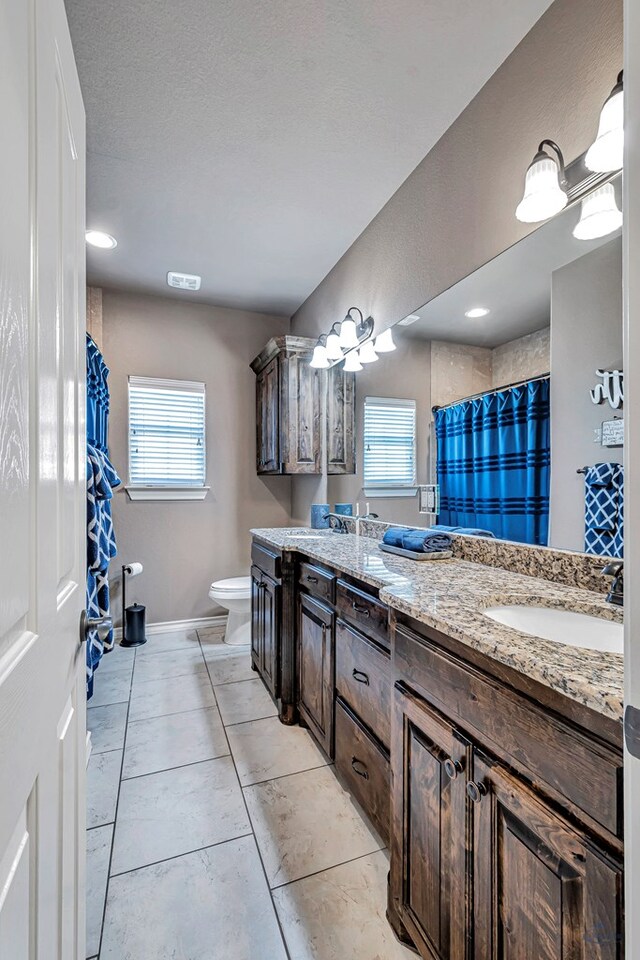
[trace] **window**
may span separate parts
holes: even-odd
[[[416,480],[416,401],[402,399],[366,397],[364,405],[364,486],[366,495],[406,496],[415,494]]]
[[[205,439],[205,383],[129,376],[129,496],[133,499],[204,499],[208,489],[205,485],[206,460]]]

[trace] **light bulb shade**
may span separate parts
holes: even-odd
[[[356,323],[351,316],[347,315],[341,325],[339,340],[341,347],[348,350],[358,345],[358,341]]]
[[[315,346],[312,358],[309,366],[320,369],[324,369],[329,368],[330,364],[327,355],[326,347],[323,344],[319,343]]]
[[[623,168],[624,124],[623,91],[621,82],[616,86],[603,106],[601,111],[597,137],[585,155],[585,165],[591,172],[611,172]]]
[[[573,236],[581,240],[589,240],[605,236],[622,226],[623,218],[622,212],[618,209],[613,185],[609,183],[592,192],[582,202],[580,219],[573,230]]]
[[[357,372],[362,370],[363,368],[359,358],[359,350],[353,350],[347,354],[344,364],[344,370],[348,372]]]
[[[372,340],[368,340],[359,348],[359,359],[362,364],[366,364],[374,362],[379,359]]]
[[[543,152],[539,152],[536,156],[526,172],[524,193],[523,198],[516,209],[516,218],[522,222],[533,223],[548,219],[556,214],[566,206],[568,201],[567,193],[560,187],[558,162]]]
[[[375,351],[378,353],[385,353],[394,351],[396,348],[393,338],[391,328],[388,328],[376,337],[375,342]]]
[[[343,357],[343,352],[341,348],[339,335],[335,331],[335,324],[327,338],[326,347],[327,356],[329,360],[339,360]]]

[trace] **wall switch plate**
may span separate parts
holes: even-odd
[[[422,514],[429,514],[438,515],[440,507],[440,492],[438,484],[427,484],[418,486],[419,502],[419,512]]]

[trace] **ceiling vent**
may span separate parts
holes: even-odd
[[[410,315],[399,321],[399,325],[404,326],[409,326],[411,325],[420,319],[420,315]]]
[[[197,275],[193,275],[171,271],[167,275],[167,282],[170,287],[190,291],[196,291],[200,289],[201,283],[201,277]]]

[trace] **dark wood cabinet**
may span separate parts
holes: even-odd
[[[392,850],[390,894],[394,911],[400,918],[421,956],[441,960],[465,960],[467,947],[467,906],[468,898],[466,856],[468,809],[465,786],[468,746],[457,734],[453,726],[435,713],[403,687],[396,686],[394,693],[394,739],[392,743],[393,798],[392,821]]]
[[[326,452],[327,474],[332,475],[354,474],[356,470],[355,429],[355,373],[344,371],[344,364],[339,364],[327,370],[327,411]]]
[[[280,610],[280,584],[254,565],[251,570],[252,586],[252,624],[251,643],[252,665],[261,675],[272,696],[276,699],[280,696],[279,669]]]
[[[256,429],[257,445],[256,462],[258,474],[322,474],[320,380],[319,371],[309,366],[315,341],[299,337],[285,336],[271,339],[251,365],[256,375]]]
[[[298,710],[304,722],[308,725],[317,741],[329,757],[333,757],[334,699],[334,614],[332,610],[310,596],[300,593],[298,604]]]
[[[623,935],[621,865],[598,849],[589,837],[554,811],[532,791],[500,765],[476,755],[470,792],[473,798],[473,876],[474,960],[621,960]]]

